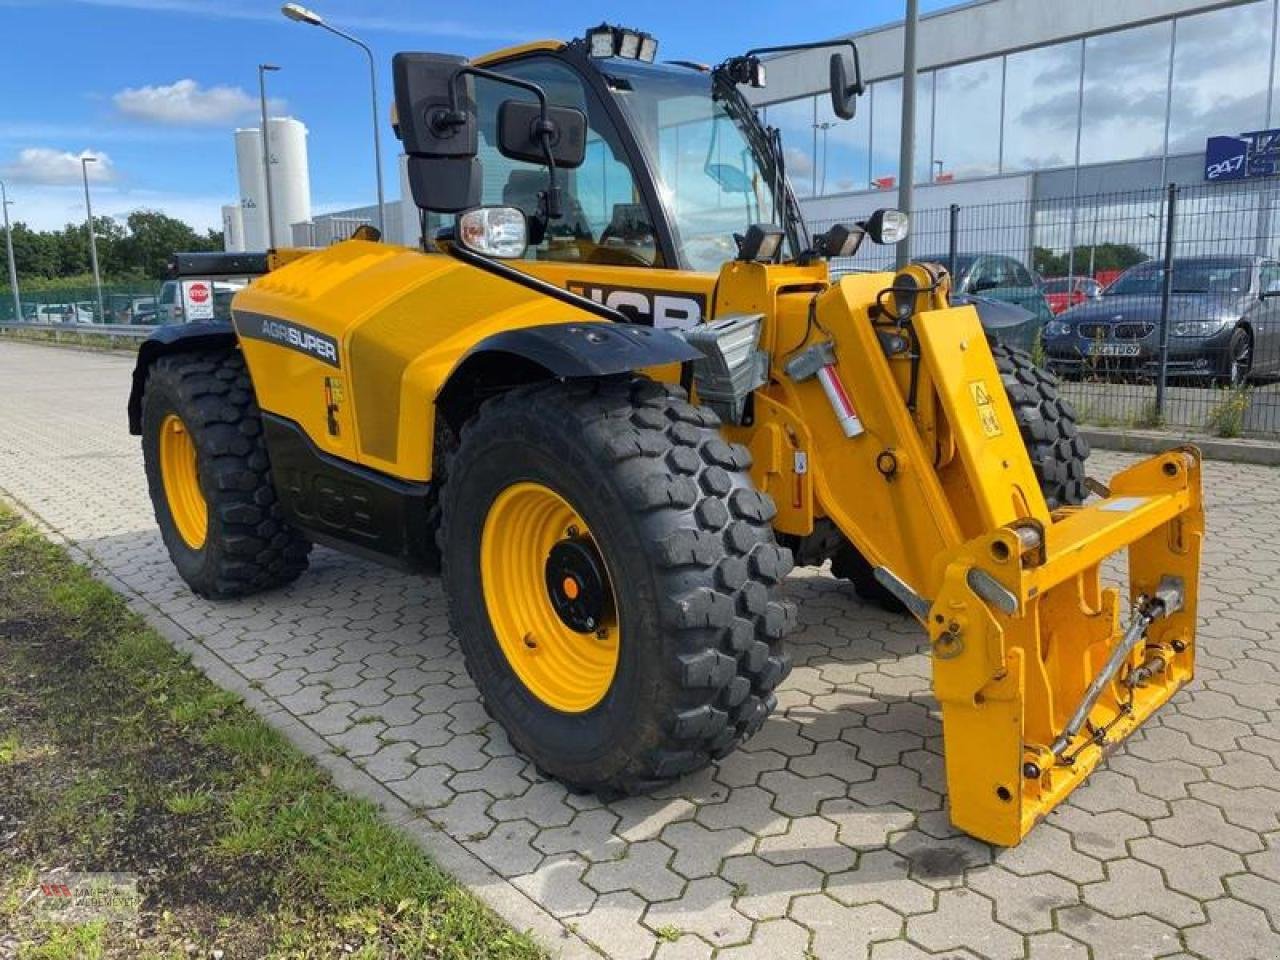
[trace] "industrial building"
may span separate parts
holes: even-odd
[[[1202,184],[1217,172],[1205,159],[1209,138],[1226,137],[1259,173],[1265,173],[1267,136],[1240,139],[1242,134],[1268,131],[1280,123],[1280,102],[1275,102],[1277,0],[1210,2],[1202,0],[978,0],[921,17],[918,37],[913,208],[920,211],[1025,203],[1038,213],[1032,235],[1021,244],[1061,249],[1088,240],[1093,222],[1116,223],[1106,208],[1109,197],[1176,184]],[[826,63],[823,54],[782,55],[769,61],[768,85],[756,98],[768,123],[782,130],[792,184],[810,220],[850,219],[897,202],[902,98],[903,26],[897,23],[855,34],[867,88],[853,122],[835,120],[825,91]],[[1124,224],[1125,240],[1158,246],[1159,216]],[[1017,249],[1009,238],[986,236],[988,246]],[[1224,191],[1223,216],[1230,217],[1234,206]],[[1248,235],[1247,224],[1232,226],[1233,235]],[[1250,216],[1264,206],[1252,202]]]
[[[954,203],[966,208],[1025,205],[1028,212],[1009,217],[981,239],[989,247],[1028,253],[1033,245],[1062,250],[1090,240],[1105,242],[1108,225],[1124,220],[1124,241],[1158,248],[1161,213],[1156,200],[1148,216],[1133,213],[1131,196],[1122,217],[1106,209],[1107,197],[1175,182],[1186,185],[1252,173],[1257,181],[1280,162],[1269,131],[1280,124],[1276,66],[1277,0],[1070,0],[974,0],[920,18],[913,193],[922,238],[944,231],[939,216]],[[858,44],[866,90],[852,122],[834,118],[826,89],[828,51],[783,55],[769,59],[766,88],[751,92],[767,123],[782,130],[791,182],[810,221],[859,218],[898,201],[903,45],[901,22],[850,35]],[[1220,214],[1232,236],[1270,235],[1268,203],[1234,203],[1224,190]],[[326,215],[295,230],[295,241],[336,237],[350,224],[373,221],[373,207]],[[408,200],[389,203],[388,238],[413,243],[417,238],[417,214]],[[1206,163],[1206,147],[1213,137],[1226,155]],[[1245,176],[1237,194],[1257,189]]]

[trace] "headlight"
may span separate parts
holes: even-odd
[[[1069,335],[1072,328],[1070,324],[1061,320],[1054,319],[1046,323],[1044,330],[1045,337],[1056,337]]]
[[[1174,336],[1185,337],[1205,337],[1216,333],[1222,328],[1224,321],[1220,320],[1194,320],[1192,321],[1179,321],[1172,325],[1171,332]]]

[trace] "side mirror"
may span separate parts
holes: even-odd
[[[863,91],[858,54],[856,46],[853,47],[855,76],[852,85],[848,80],[844,59],[841,53],[832,54],[830,60],[830,94],[833,113],[842,120],[852,120],[856,113],[856,99]]]
[[[545,165],[547,157],[541,134],[543,120],[541,108],[537,103],[512,99],[505,101],[499,106],[498,121],[499,151],[510,159]],[[587,124],[585,115],[576,108],[547,105],[547,122],[552,127],[548,145],[556,167],[571,169],[581,165],[585,157]]]
[[[478,146],[474,85],[470,76],[462,76],[456,112],[451,89],[455,75],[467,60],[454,55],[401,52],[393,56],[394,106],[394,126],[408,156],[407,172],[411,192],[417,207],[450,214],[478,205],[481,185],[480,165],[476,157]]]
[[[467,249],[486,256],[509,259],[522,257],[527,247],[528,229],[525,215],[519,208],[502,206],[477,207],[457,215],[455,219],[454,241]]]
[[[875,211],[869,219],[860,225],[874,243],[883,245],[899,243],[909,235],[909,217],[899,210],[884,208]]]

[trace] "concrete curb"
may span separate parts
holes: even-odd
[[[1280,466],[1280,443],[1241,438],[1228,439],[1167,431],[1118,430],[1092,427],[1081,427],[1080,431],[1093,448],[1147,454],[1158,453],[1178,445],[1192,444],[1198,447],[1207,459],[1268,466]]]

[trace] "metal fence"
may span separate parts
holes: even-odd
[[[927,209],[913,214],[911,257],[949,265],[958,292],[975,298],[981,313],[987,300],[1011,302],[1035,315],[1033,348],[1038,360],[1055,370],[1085,421],[1104,426],[1155,427],[1280,439],[1280,182],[1267,181],[1228,185],[1207,184],[1073,198]],[[893,248],[865,246],[856,259],[832,264],[837,272],[893,269]]]
[[[106,315],[100,317],[96,290],[93,286],[64,288],[55,290],[32,290],[20,288],[22,317],[16,317],[12,295],[8,287],[0,287],[0,323],[73,324],[149,325],[156,323],[160,309],[158,285],[115,284],[103,286],[103,309]]]

